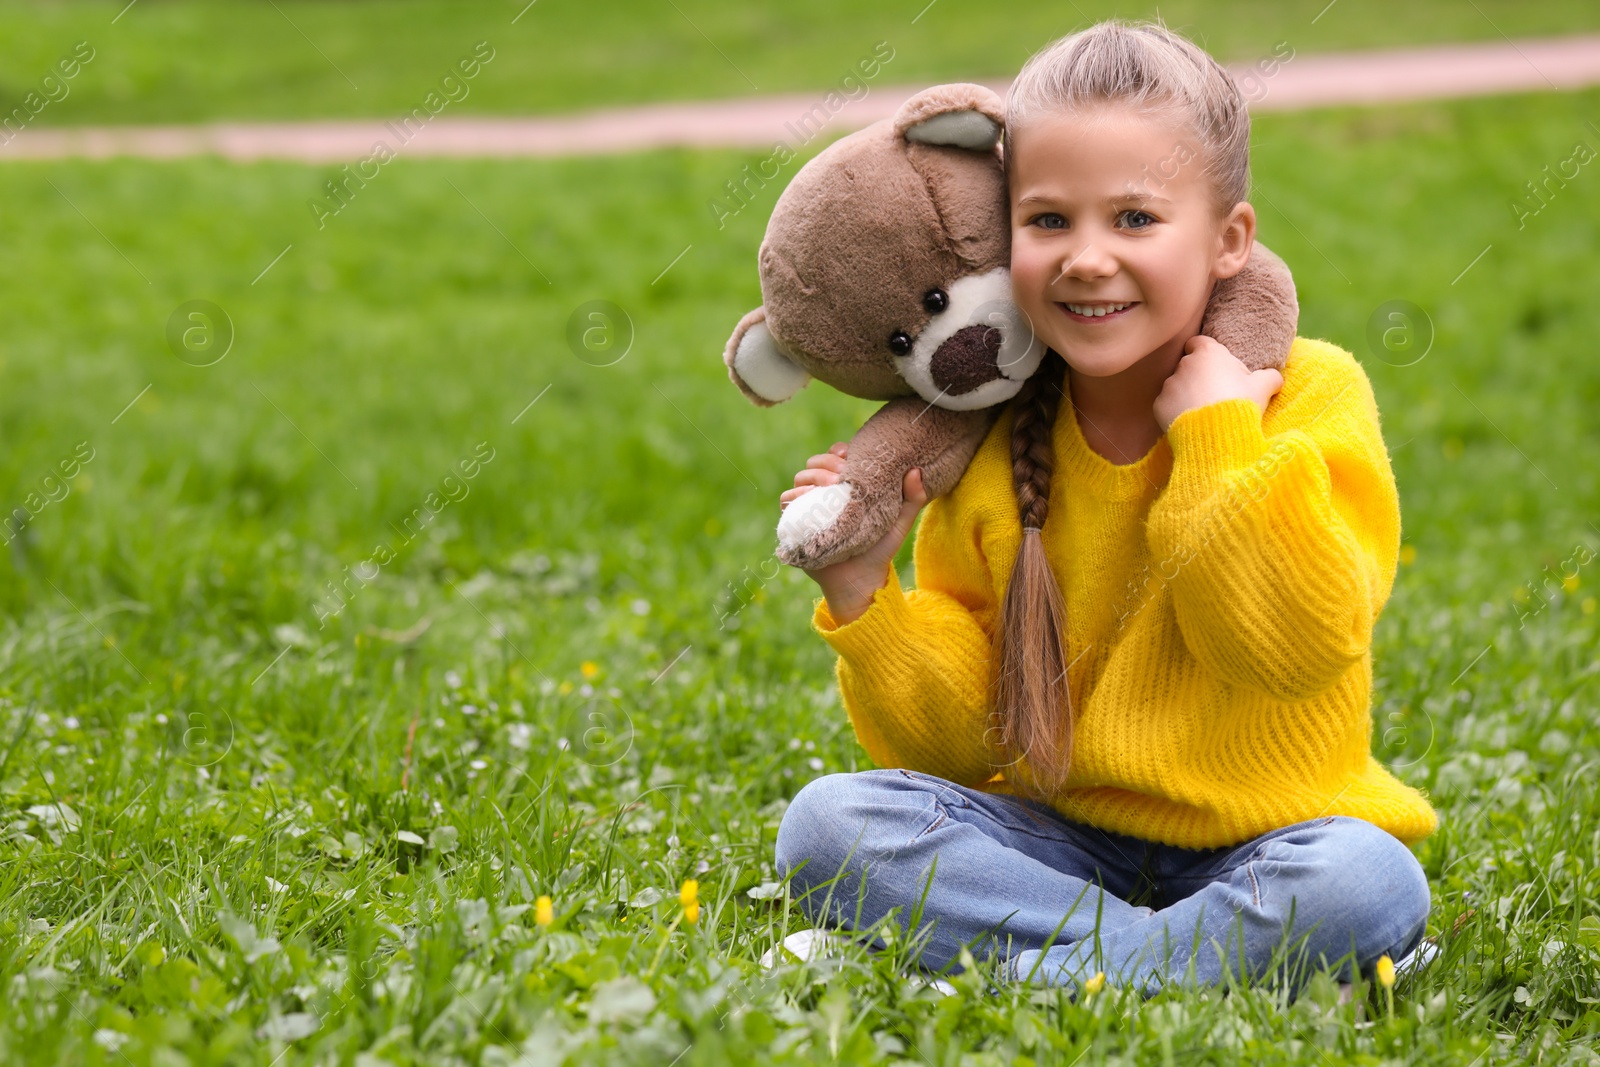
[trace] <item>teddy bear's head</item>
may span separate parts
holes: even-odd
[[[1045,351],[1010,296],[1008,195],[998,149],[1003,117],[1001,98],[983,86],[956,83],[926,90],[910,98],[894,116],[833,143],[800,170],[777,201],[758,257],[763,305],[742,318],[723,354],[731,379],[751,401],[764,407],[790,398],[813,377],[857,398],[881,400],[918,395],[930,404],[953,410],[983,409],[1010,399],[1037,368]]]

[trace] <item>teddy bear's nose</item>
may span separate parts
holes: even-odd
[[[971,325],[960,329],[943,342],[934,353],[929,368],[934,384],[945,393],[954,396],[968,392],[1000,377],[998,358],[1003,342],[1002,330],[993,326]]]

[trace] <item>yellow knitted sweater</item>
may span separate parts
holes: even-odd
[[[1066,391],[1054,429],[1056,464],[1042,542],[1067,603],[1069,680],[1077,716],[1072,770],[1052,805],[1068,819],[1158,842],[1197,849],[1233,845],[1285,825],[1334,814],[1365,818],[1409,844],[1434,831],[1438,818],[1422,792],[1401,782],[1371,755],[1371,634],[1394,581],[1400,534],[1398,497],[1369,380],[1351,354],[1327,342],[1297,337],[1283,372],[1285,382],[1262,416],[1249,399],[1232,399],[1185,411],[1140,461],[1115,465],[1087,446]],[[818,597],[812,625],[838,653],[837,679],[858,738],[873,760],[999,793],[1013,789],[994,769],[1005,760],[990,744],[988,686],[1000,604],[1022,538],[1009,461],[1010,411],[1001,416],[955,489],[925,507],[912,551],[918,588],[904,592],[894,566],[864,614],[841,626]]]

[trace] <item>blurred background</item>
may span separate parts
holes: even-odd
[[[1006,81],[1042,43],[1103,16],[1154,16],[1154,5],[972,2],[736,4],[696,0],[461,2],[0,2],[0,515],[0,800],[20,862],[0,867],[0,913],[58,923],[103,899],[83,886],[121,886],[132,855],[148,890],[199,909],[208,891],[247,909],[263,878],[305,890],[271,906],[283,938],[338,945],[379,933],[392,903],[441,891],[404,872],[438,830],[461,831],[466,856],[512,855],[555,795],[580,813],[636,801],[644,835],[605,854],[585,831],[522,865],[528,894],[545,882],[605,903],[694,873],[736,895],[770,877],[771,836],[784,799],[816,773],[867,766],[837,700],[831,652],[809,629],[814,587],[771,557],[779,495],[809,455],[848,437],[876,406],[813,388],[775,410],[752,408],[728,381],[719,354],[736,321],[760,300],[754,261],[769,209],[795,168],[864,115],[939,80]],[[1295,270],[1305,333],[1349,348],[1372,378],[1402,496],[1402,572],[1379,628],[1374,750],[1447,810],[1447,828],[1423,847],[1442,899],[1458,910],[1492,840],[1557,824],[1529,799],[1593,746],[1600,494],[1595,249],[1600,246],[1600,91],[1544,76],[1535,86],[1490,96],[1287,108],[1265,76],[1252,153],[1260,234]],[[1291,53],[1282,73],[1339,53],[1468,44],[1542,56],[1529,41],[1600,34],[1600,6],[1591,3],[1210,0],[1161,4],[1160,17],[1239,69]],[[586,114],[596,109],[778,98],[754,124],[798,115],[841,89],[857,97],[764,186],[740,177],[773,154],[765,131],[728,146],[662,143],[663,112]],[[117,835],[79,846],[50,842],[57,802]],[[631,120],[647,150],[574,151],[571,139]],[[93,997],[125,997],[89,947],[63,942]],[[65,1049],[79,1021],[19,1015],[4,1025]],[[639,792],[676,781],[721,784],[695,811]],[[143,920],[117,906],[95,936],[139,944]],[[430,127],[380,153],[373,142],[421,110]],[[735,112],[697,109],[698,135],[715,142]],[[373,863],[395,879],[340,898]],[[875,77],[846,82],[885,43]],[[470,126],[489,119],[538,119],[545,127]],[[33,965],[20,947],[0,979]],[[1592,784],[1568,808],[1594,813]],[[518,136],[547,147],[517,156]]]
[[[2,3],[6,96],[19,97],[74,41],[87,40],[104,53],[99,70],[72,89],[73,101],[50,124],[194,122],[227,119],[375,118],[411,109],[422,92],[473,43],[487,39],[496,51],[494,77],[474,86],[460,113],[505,115],[541,114],[607,105],[827,89],[880,39],[894,45],[893,77],[901,84],[1008,78],[1040,44],[1105,16],[1155,17],[1156,6],[1095,3],[1015,3],[996,8],[961,0],[863,4],[823,0],[795,11],[788,5],[649,0],[499,2],[360,2],[136,0],[132,3]],[[1593,33],[1600,25],[1594,5],[1576,0],[1518,3],[1507,0],[1397,5],[1365,0],[1289,4],[1230,0],[1160,4],[1159,16],[1226,62],[1250,61],[1288,40],[1299,54]]]

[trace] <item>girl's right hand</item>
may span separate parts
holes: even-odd
[[[906,474],[902,487],[902,507],[889,531],[861,554],[825,567],[805,571],[820,587],[828,603],[830,613],[840,625],[852,621],[867,610],[876,591],[887,584],[889,565],[901,548],[921,509],[928,501],[919,469],[914,468]],[[805,469],[795,475],[795,487],[780,495],[780,511],[794,500],[815,488],[839,483],[848,455],[848,446],[841,442],[833,445],[827,453],[811,456]]]

